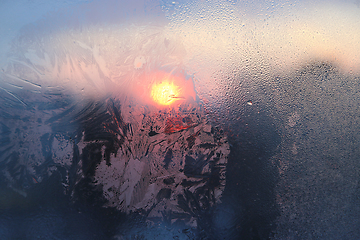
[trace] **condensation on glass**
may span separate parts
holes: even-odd
[[[4,239],[22,238],[73,239],[175,239],[357,239],[359,235],[359,142],[360,10],[360,1],[139,1],[22,1],[1,3],[0,78],[0,236]]]

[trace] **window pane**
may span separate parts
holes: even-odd
[[[40,1],[19,0],[0,3],[0,145],[0,239],[232,239],[357,239],[359,235],[359,141],[360,13],[360,1],[166,1],[137,0],[133,1],[98,0],[90,1]]]

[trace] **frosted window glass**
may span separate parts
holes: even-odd
[[[360,1],[166,1],[137,0],[133,1],[98,0],[90,1],[4,1],[0,5],[0,239],[318,239],[359,239],[359,147],[360,7]]]

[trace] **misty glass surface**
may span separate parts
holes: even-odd
[[[0,239],[360,239],[359,139],[360,63],[360,1],[312,1],[192,1],[142,0],[130,1],[100,0],[88,1],[2,0],[0,7]]]

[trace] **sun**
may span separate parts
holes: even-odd
[[[161,105],[169,105],[176,101],[179,97],[180,90],[179,87],[172,83],[170,83],[166,81],[165,81],[158,84],[153,84],[151,92],[151,96],[155,102]]]

